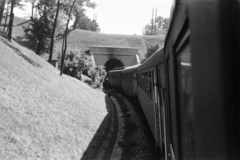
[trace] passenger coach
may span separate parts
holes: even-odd
[[[137,68],[127,69],[123,71],[111,71],[110,74],[112,79],[111,83],[117,86],[122,85],[124,91],[128,94],[134,93],[133,84],[127,85],[126,79],[135,78],[128,73],[137,73],[137,95],[140,103],[156,142],[156,148],[162,159],[169,160],[199,160],[240,159],[240,66],[240,0],[216,0],[208,1],[190,0],[175,0],[172,11],[170,24],[165,41],[164,48],[160,49],[139,66]]]
[[[164,152],[168,150],[164,149],[167,147],[166,140],[166,134],[165,111],[166,103],[165,105],[166,99],[166,88],[164,62],[164,50],[165,49],[161,48],[144,62],[143,64],[139,66],[137,70],[138,90],[138,97],[143,110],[146,117],[151,130],[154,136],[158,146],[158,147],[162,148],[160,152]]]
[[[115,69],[111,70],[107,72],[108,84],[113,87],[121,87],[121,73],[122,69]]]
[[[137,78],[136,72],[137,74],[137,67],[140,65],[133,65],[135,66],[128,67],[123,70],[122,69],[121,76],[121,86],[123,90],[128,96],[133,97],[137,97],[137,80],[136,76]]]
[[[165,59],[165,68],[167,95],[165,95],[167,102],[165,106],[164,113],[166,113],[164,123],[166,135],[166,149],[165,159],[210,159],[240,159],[240,112],[239,108],[240,92],[240,17],[240,1],[232,0],[214,0],[210,1],[188,0],[176,0],[175,2],[170,24],[166,38],[164,49]]]

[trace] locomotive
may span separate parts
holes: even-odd
[[[240,21],[240,1],[234,0],[214,0],[210,1],[188,0],[175,0],[171,13],[171,19],[168,31],[166,37],[164,47],[160,49],[140,65],[118,70],[108,72],[109,80],[110,84],[121,87],[128,96],[137,96],[156,142],[158,150],[162,159],[168,160],[203,159],[240,159],[240,98]]]

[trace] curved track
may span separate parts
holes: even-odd
[[[104,91],[109,95],[105,97],[106,99],[107,108],[109,113],[105,118],[97,132],[90,143],[88,148],[85,152],[82,158],[83,160],[88,159],[118,160],[126,160],[157,159],[157,155],[154,151],[155,142],[148,126],[145,118],[141,109],[139,107],[141,106],[136,103],[131,102],[131,100],[126,97],[121,93],[113,90]]]

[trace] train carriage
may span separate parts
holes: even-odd
[[[198,0],[176,0],[173,11],[170,25],[165,43],[164,51],[166,60],[165,65],[167,88],[167,98],[166,122],[167,126],[166,130],[167,136],[166,140],[167,148],[167,153],[165,159],[240,159],[239,124],[240,124],[239,99],[239,85],[240,39],[240,1],[230,0],[196,1]]]
[[[121,73],[122,69],[115,69],[111,70],[107,72],[108,84],[113,87],[121,87]]]
[[[136,65],[128,67],[123,70],[122,69],[121,76],[121,86],[123,90],[128,96],[133,97],[137,97],[137,77],[136,79],[137,67],[140,65]]]
[[[166,90],[164,62],[164,49],[162,48],[157,51],[150,57],[141,65],[139,66],[137,70],[138,88],[138,98],[142,107],[143,111],[145,115],[151,130],[157,143],[157,146],[160,147],[159,151],[163,155],[165,154],[163,154],[166,150],[166,135],[165,110],[165,98]]]
[[[240,1],[232,0],[215,0],[211,1],[185,0],[175,0],[172,11],[170,24],[166,38],[164,47],[157,51],[137,68],[137,95],[140,103],[156,142],[156,147],[161,155],[161,159],[170,160],[183,160],[187,159],[191,160],[200,159],[240,159],[240,108],[240,69],[239,65],[240,61]],[[124,81],[126,77],[120,73],[123,71],[109,71],[111,83],[116,86],[122,85],[123,90],[128,94],[132,94]],[[134,66],[132,72],[136,69]],[[125,71],[127,76],[127,68]]]

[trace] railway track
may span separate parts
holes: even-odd
[[[154,151],[155,142],[148,126],[145,118],[138,104],[131,102],[131,100],[124,96],[121,92],[117,92],[113,90],[106,90],[105,92],[107,93],[106,100],[107,107],[109,114],[105,118],[89,146],[82,158],[83,160],[87,159],[120,160],[136,160],[157,159],[157,155]]]

